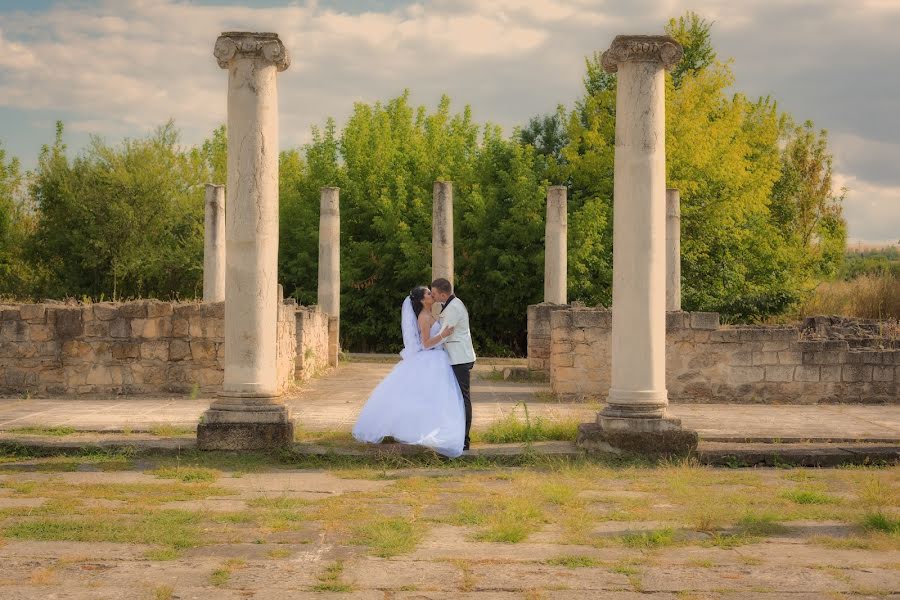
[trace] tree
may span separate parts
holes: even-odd
[[[25,241],[34,228],[34,215],[28,206],[23,177],[18,158],[12,157],[7,161],[6,152],[0,144],[0,295],[7,295],[24,298],[31,294],[36,274],[29,268],[22,250]]]

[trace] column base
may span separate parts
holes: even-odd
[[[261,450],[289,447],[294,441],[294,426],[288,407],[273,398],[249,398],[221,397],[204,413],[202,422],[197,426],[197,447],[202,450]]]
[[[699,439],[696,431],[682,429],[680,419],[667,417],[657,418],[625,417],[609,417],[600,412],[596,423],[584,423],[579,426],[576,442],[577,446],[591,452],[635,455],[649,458],[680,457],[689,456],[696,452]]]

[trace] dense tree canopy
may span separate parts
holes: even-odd
[[[599,52],[586,59],[583,94],[573,105],[537,116],[505,138],[497,125],[474,123],[469,107],[454,109],[444,96],[433,111],[411,105],[408,92],[382,103],[357,103],[342,129],[332,120],[313,130],[311,143],[281,152],[279,274],[287,293],[307,305],[316,301],[320,188],[341,187],[342,346],[354,350],[389,350],[398,347],[397,306],[409,289],[430,279],[431,201],[434,180],[454,181],[456,288],[470,307],[477,344],[482,354],[524,353],[526,306],[542,300],[544,215],[547,186],[566,184],[569,198],[569,298],[592,304],[610,304],[616,78],[601,69]],[[838,274],[846,236],[841,210],[842,193],[833,192],[827,135],[808,122],[798,126],[771,98],[752,99],[731,91],[735,81],[728,63],[719,61],[711,42],[712,24],[690,12],[664,27],[685,47],[685,58],[667,77],[667,185],[681,190],[683,305],[688,310],[717,310],[736,320],[753,320],[786,312],[818,281]],[[182,148],[171,122],[148,136],[112,146],[97,138],[75,158],[68,156],[60,124],[54,143],[42,149],[36,170],[25,178],[0,147],[0,294],[48,297],[192,297],[200,294],[202,274],[203,182],[225,183],[227,136],[223,126],[196,148]]]

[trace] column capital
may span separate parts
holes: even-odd
[[[213,53],[220,67],[224,69],[229,67],[231,61],[237,58],[261,58],[274,64],[279,72],[287,69],[291,62],[289,53],[276,33],[260,32],[223,32],[216,40]]]
[[[667,71],[680,61],[683,55],[682,46],[673,38],[669,36],[634,35],[618,35],[614,39],[609,49],[603,53],[601,60],[603,68],[610,73],[616,73],[620,64],[626,62],[649,62],[660,63]]]

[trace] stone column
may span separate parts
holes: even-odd
[[[673,67],[682,57],[682,47],[669,36],[617,36],[602,57],[602,64],[606,71],[619,74],[617,84],[614,187],[613,285],[611,346],[612,352],[611,385],[606,407],[598,416],[600,447],[620,451],[627,450],[655,454],[682,454],[696,447],[696,433],[681,431],[679,420],[668,418],[665,373],[666,228],[665,209],[666,170],[665,155],[665,70]]]
[[[666,311],[681,311],[681,276],[680,253],[680,194],[678,189],[667,188],[666,194]]]
[[[205,195],[204,261],[203,274],[203,302],[223,302],[225,298],[225,270],[226,266],[225,243],[225,187],[222,185],[206,184]]]
[[[330,366],[336,366],[339,352],[340,294],[340,238],[339,187],[323,187],[320,193],[319,253],[318,274],[318,304],[329,317],[329,335],[328,362]]]
[[[454,278],[453,196],[452,182],[436,181],[433,187],[433,210],[432,214],[433,224],[432,253],[432,279],[445,278],[453,284]]]
[[[567,300],[567,190],[565,186],[553,186],[548,189],[547,198],[545,236],[544,303],[566,304]]]
[[[198,430],[198,446],[207,449],[241,449],[264,448],[288,444],[293,441],[293,426],[287,408],[279,398],[276,354],[277,309],[278,193],[278,120],[276,74],[290,66],[288,53],[276,33],[225,32],[216,40],[214,54],[220,67],[228,70],[227,132],[228,142],[227,182],[229,213],[226,226],[225,357],[223,391],[207,412]]]

